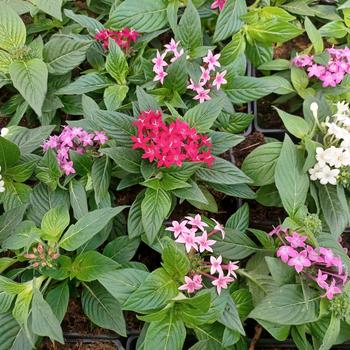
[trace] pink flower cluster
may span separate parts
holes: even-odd
[[[211,5],[211,9],[214,9],[219,8],[220,12],[224,7],[225,5],[227,0],[215,0]]]
[[[114,31],[109,29],[105,29],[98,31],[95,37],[96,40],[102,42],[105,49],[107,49],[109,44],[109,38],[113,39],[118,45],[121,48],[127,50],[129,49],[132,42],[136,42],[137,39],[140,34],[136,31],[132,29],[125,27],[125,28],[119,31]]]
[[[184,54],[184,50],[182,49],[178,49],[180,42],[177,42],[173,39],[172,38],[169,44],[164,45],[165,49],[165,51],[161,54],[157,49],[157,52],[156,57],[152,59],[153,64],[154,62],[153,70],[156,74],[156,75],[153,80],[155,81],[159,81],[163,86],[164,82],[164,78],[168,75],[166,71],[164,71],[164,68],[168,66],[168,64],[165,60],[166,57],[168,53],[170,53],[174,56],[170,59],[170,62],[174,62]]]
[[[280,226],[279,226],[269,233],[270,236],[277,235],[278,238],[282,243],[278,249],[276,255],[285,263],[295,268],[298,273],[304,273],[306,277],[316,282],[319,287],[325,290],[323,297],[326,296],[330,301],[335,294],[340,294],[342,291],[342,287],[344,286],[348,279],[347,273],[344,271],[342,261],[340,257],[335,255],[332,250],[324,247],[314,248],[310,245],[306,243],[308,238],[296,232],[292,232],[288,229],[284,229]]]
[[[227,80],[225,78],[227,71],[220,72],[216,72],[217,67],[221,67],[221,64],[219,62],[220,54],[214,55],[211,50],[208,50],[207,56],[203,58],[203,66],[200,67],[202,73],[200,77],[198,84],[191,79],[190,80],[190,85],[187,86],[187,88],[196,92],[197,94],[194,98],[194,100],[199,100],[200,104],[201,103],[212,98],[209,95],[211,89],[215,86],[218,91],[221,87],[221,85],[227,84]]]
[[[57,151],[57,160],[61,169],[67,176],[76,172],[73,166],[73,161],[70,160],[70,150],[74,151],[80,154],[84,154],[88,150],[95,149],[104,144],[109,139],[103,131],[97,131],[90,133],[79,127],[75,127],[65,126],[60,135],[50,136],[43,144],[43,150],[53,149]]]
[[[134,124],[138,128],[137,136],[131,136],[133,143],[134,141],[133,149],[142,149],[144,153],[141,158],[147,159],[151,162],[156,161],[158,167],[164,166],[169,167],[173,165],[181,166],[184,161],[197,162],[204,162],[210,167],[215,159],[212,155],[210,150],[212,146],[209,138],[203,135],[197,133],[195,128],[190,128],[188,124],[178,119],[168,125],[163,122],[161,111],[148,110],[143,112],[139,115],[138,120]]]
[[[206,251],[212,253],[213,251],[212,247],[217,241],[208,239],[219,232],[221,233],[223,240],[225,235],[224,227],[213,218],[215,225],[213,229],[209,234],[206,230],[208,224],[204,222],[198,213],[195,217],[187,216],[182,222],[173,221],[172,226],[165,229],[172,232],[176,238],[175,242],[184,244],[190,260],[195,252],[203,253]],[[235,271],[239,268],[237,264],[239,262],[228,262],[227,264],[223,264],[221,255],[217,258],[211,255],[209,263],[202,259],[198,265],[198,256],[194,260],[197,266],[192,265],[191,277],[185,276],[185,284],[179,287],[179,290],[184,290],[191,293],[203,288],[202,277],[205,277],[211,280],[211,284],[216,287],[218,294],[220,294],[222,289],[226,289],[229,283],[234,281],[237,277]],[[228,271],[225,276],[224,271]],[[218,276],[214,276],[217,272]]]
[[[60,255],[57,250],[51,247],[47,247],[41,243],[39,243],[35,248],[34,246],[31,253],[25,253],[24,256],[25,258],[29,259],[33,267],[36,268],[42,267],[42,268],[46,267],[50,268],[54,267],[56,261],[60,256]]]
[[[347,48],[342,49],[330,48],[326,49],[326,50],[330,56],[329,62],[325,66],[316,63],[313,56],[303,55],[297,56],[293,61],[295,65],[301,68],[306,68],[308,73],[309,78],[315,77],[322,81],[322,86],[327,87],[329,86],[334,87],[343,81],[345,75],[350,73],[350,49],[346,47]]]

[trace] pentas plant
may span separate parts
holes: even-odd
[[[193,293],[204,287],[203,278],[208,279],[212,285],[216,287],[217,293],[220,295],[222,289],[228,288],[228,284],[234,281],[237,277],[235,271],[239,268],[237,262],[231,262],[223,263],[222,255],[216,258],[208,253],[213,253],[212,247],[216,242],[216,240],[209,239],[219,233],[224,240],[225,234],[224,227],[214,219],[215,226],[209,233],[207,232],[208,224],[202,220],[201,216],[198,214],[194,217],[190,216],[186,216],[184,221],[179,222],[174,220],[171,227],[165,229],[173,233],[176,242],[184,245],[191,265],[191,270],[189,275],[184,277],[185,283],[179,287],[179,290]]]
[[[95,36],[96,40],[102,43],[103,47],[107,50],[109,45],[109,40],[110,38],[114,40],[118,45],[122,49],[126,50],[130,49],[132,42],[136,42],[136,41],[140,34],[136,31],[132,29],[126,27],[119,31],[114,31],[110,29],[103,29],[97,32]]]
[[[346,47],[347,48],[342,49],[330,48],[326,49],[327,54],[328,52],[329,58],[328,63],[325,65],[318,64],[315,61],[313,56],[305,55],[301,55],[296,57],[293,62],[297,67],[306,69],[308,73],[309,78],[315,77],[321,81],[323,87],[334,87],[342,82],[344,78],[350,71],[350,49]]]
[[[211,9],[213,9],[213,10],[218,8],[221,11],[224,7],[226,3],[227,0],[215,0],[211,5]]]
[[[160,53],[158,49],[157,52],[156,57],[152,59],[154,65],[153,70],[156,74],[153,80],[158,81],[163,85],[164,84],[164,80],[168,73],[164,69],[170,64],[164,59],[169,58],[169,53],[171,57],[170,62],[172,63],[179,59],[184,53],[184,49],[179,49],[180,42],[177,42],[172,38],[169,44],[164,45],[165,49],[163,53]]]
[[[107,142],[108,138],[103,131],[95,131],[90,133],[79,127],[75,127],[65,126],[59,135],[50,136],[43,144],[43,150],[46,151],[49,149],[55,150],[57,154],[57,160],[61,169],[65,174],[67,176],[76,173],[73,162],[70,158],[70,151],[74,151],[79,154],[83,154],[87,153],[96,154],[99,147]]]
[[[144,153],[141,158],[147,159],[151,162],[157,162],[158,167],[164,166],[169,168],[173,165],[180,166],[186,161],[193,162],[204,162],[210,167],[215,159],[212,155],[210,150],[212,146],[210,139],[204,135],[198,134],[195,128],[191,128],[187,123],[177,119],[168,125],[163,120],[161,111],[148,110],[142,112],[139,116],[137,121],[133,123],[137,128],[137,136],[131,136],[133,143],[134,141],[133,149],[142,149]]]
[[[308,279],[315,282],[319,287],[326,292],[321,297],[326,297],[330,300],[333,299],[334,295],[342,293],[342,289],[348,280],[348,276],[343,267],[342,261],[340,257],[335,255],[332,250],[321,246],[316,248],[308,243],[308,237],[290,229],[285,229],[280,226],[278,226],[268,234],[271,236],[276,236],[281,243],[276,254],[283,262],[294,268],[297,273],[301,273]]]
[[[335,186],[338,182],[348,188],[350,181],[350,112],[348,103],[340,102],[336,104],[337,110],[335,114],[327,118],[325,123],[319,126],[324,135],[323,142],[323,147],[316,147],[316,157],[317,163],[309,171],[311,180],[315,181],[319,180],[322,185],[330,184]],[[315,119],[318,120],[317,116],[318,106],[315,102],[311,106]]]
[[[212,89],[220,90],[222,85],[228,84],[225,78],[227,71],[218,72],[217,69],[221,67],[219,60],[221,54],[216,54],[214,55],[212,51],[208,50],[207,56],[203,58],[203,64],[200,68],[202,72],[198,83],[194,82],[193,79],[190,79],[190,84],[186,87],[189,89],[196,92],[198,94],[192,99],[199,100],[200,104],[207,100],[210,100],[211,98],[209,94]]]
[[[59,249],[52,246],[47,246],[45,243],[41,242],[36,246],[32,247],[32,252],[25,253],[24,256],[25,258],[29,259],[30,264],[35,268],[52,268],[56,266],[57,264],[57,260],[60,256],[59,252],[58,251]]]

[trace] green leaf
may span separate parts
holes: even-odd
[[[66,16],[82,26],[84,28],[88,29],[88,30],[91,35],[95,35],[97,31],[104,29],[104,27],[99,21],[92,17],[81,15],[76,14],[72,11],[67,9],[64,9],[64,13]]]
[[[1,172],[5,172],[8,168],[10,168],[15,165],[18,161],[20,157],[20,151],[17,145],[8,140],[3,137],[0,136],[0,160]]]
[[[124,269],[121,269],[108,272],[99,276],[98,275],[98,280],[109,292],[115,298],[123,305],[130,295],[139,288],[150,274],[148,272],[137,269],[128,268]]]
[[[303,33],[303,30],[299,28],[295,25],[289,22],[282,21],[276,17],[265,21],[260,21],[248,26],[247,31],[250,38],[257,41],[262,42],[265,44],[271,43],[283,43]]]
[[[174,62],[170,64],[170,65],[167,69],[168,74],[164,82],[164,87],[172,91],[178,92],[181,96],[187,89],[187,84],[188,76],[186,66],[186,54],[184,54]]]
[[[144,198],[145,192],[146,191],[141,191],[137,196],[131,207],[129,211],[128,220],[127,222],[128,234],[130,238],[133,238],[141,236],[144,232],[144,229],[142,223],[142,215],[141,204]]]
[[[40,239],[40,233],[33,222],[25,220],[26,221],[21,222],[6,240],[2,244],[2,249],[14,249],[12,250],[24,248],[29,249],[32,244]],[[0,270],[1,272],[1,267]]]
[[[208,201],[200,188],[195,181],[191,180],[187,181],[191,186],[192,187],[184,188],[180,188],[172,191],[172,192],[176,197],[190,201],[194,201],[198,203],[208,204]]]
[[[103,252],[104,255],[112,259],[118,263],[123,264],[128,262],[132,259],[135,254],[140,242],[140,239],[132,239],[128,236],[122,236],[118,237],[107,244],[104,249]]]
[[[260,70],[272,70],[276,71],[289,69],[290,65],[290,61],[285,59],[275,59],[264,63],[257,68]]]
[[[136,291],[132,293],[124,305],[124,309],[142,313],[149,313],[147,312],[163,307],[170,300],[175,297],[178,293],[177,285],[168,273],[164,269],[160,268],[151,273],[142,284]]]
[[[126,77],[128,73],[129,69],[127,61],[123,51],[120,48],[114,40],[109,39],[109,53],[106,60],[106,69],[109,74],[115,79],[118,84],[125,85],[126,83]]]
[[[91,41],[78,40],[74,37],[66,35],[54,35],[46,44],[43,52],[44,60],[47,64],[49,73],[56,75],[62,75],[67,73],[71,71],[76,67],[80,65],[86,58],[86,53],[91,44]]]
[[[13,61],[12,56],[8,53],[6,51],[0,50],[0,73],[2,73],[7,74],[10,65]]]
[[[98,209],[90,212],[78,220],[76,224],[70,226],[62,238],[60,242],[60,246],[67,251],[71,251],[75,250],[85,243],[89,240],[106,226],[111,219],[125,209],[124,205],[119,207]]]
[[[146,350],[162,349],[163,350],[179,350],[183,349],[184,344],[186,336],[186,329],[183,321],[177,318],[176,314],[172,309],[164,320],[159,321],[151,322],[148,328],[145,339],[144,348]]]
[[[266,256],[265,259],[270,272],[274,281],[278,283],[279,286],[281,286],[295,282],[295,270],[291,267],[288,265],[284,263],[279,259],[272,257]]]
[[[280,156],[277,162],[275,172],[275,182],[281,198],[284,207],[287,212],[292,218],[296,215],[298,210],[304,205],[309,187],[309,179],[307,174],[303,172],[303,154],[298,150],[289,137],[286,134],[283,144]]]
[[[237,32],[239,33],[234,34],[230,43],[225,46],[222,50],[221,52],[220,63],[225,66],[229,65],[230,64],[236,60],[239,55],[244,53],[246,45],[245,41],[244,36],[241,32]]]
[[[305,16],[305,23],[304,21],[305,29],[310,40],[313,45],[316,54],[322,53],[324,49],[323,39],[322,38],[321,34],[307,16],[306,18]]]
[[[180,245],[173,242],[174,241],[169,241],[162,253],[163,268],[172,276],[177,279],[182,281],[184,276],[187,274],[190,268],[190,262],[188,258]]]
[[[234,301],[240,317],[243,320],[245,320],[253,308],[253,302],[251,294],[247,288],[240,288],[232,293],[231,295],[233,300]]]
[[[290,284],[292,285],[285,285],[273,292],[267,295],[256,307],[250,314],[251,318],[264,320],[282,325],[296,325],[316,321],[318,318],[319,293],[313,292],[309,300],[305,300],[302,290],[301,285]]]
[[[26,205],[11,209],[3,213],[0,217],[0,243],[1,243],[7,238],[11,236],[15,231],[17,227],[21,222],[27,207]]]
[[[198,209],[214,213],[218,213],[218,205],[215,198],[211,192],[204,186],[199,186],[200,191],[201,191],[205,198],[207,203],[203,203],[203,201],[199,201],[188,199],[187,200],[189,203]]]
[[[9,72],[14,86],[33,109],[38,116],[42,116],[42,107],[46,96],[48,72],[46,64],[40,59],[35,58],[28,61],[14,61],[9,67]]]
[[[69,287],[67,282],[62,282],[49,291],[46,297],[46,301],[50,306],[54,314],[60,323],[61,322],[62,322],[67,311],[69,300]]]
[[[283,122],[284,125],[289,132],[293,135],[301,139],[303,139],[306,135],[310,133],[310,131],[309,124],[302,118],[288,113],[275,107],[275,108]]]
[[[224,311],[220,316],[218,320],[221,324],[225,325],[226,327],[230,329],[238,332],[243,335],[245,335],[245,332],[240,319],[238,311],[234,302],[229,293],[225,293],[224,295],[227,299],[226,305]]]
[[[261,204],[265,206],[271,207],[281,207],[283,206],[280,198],[279,193],[274,183],[273,184],[267,185],[260,187],[256,193],[256,201]]]
[[[114,331],[122,336],[126,337],[126,326],[121,307],[118,301],[99,284],[97,283],[90,284],[84,284],[84,288],[82,294],[82,306],[85,313],[93,323],[100,327]]]
[[[81,218],[88,213],[88,208],[87,203],[86,192],[83,185],[82,185],[80,181],[73,179],[69,184],[69,190],[70,200],[74,215],[75,219],[79,220]]]
[[[249,207],[247,203],[246,203],[241,207],[233,214],[230,217],[227,221],[225,225],[225,227],[231,228],[238,231],[242,233],[245,233],[249,226]]]
[[[342,19],[337,21],[332,21],[327,23],[321,27],[319,28],[320,34],[324,37],[338,38],[342,38],[347,35],[348,31],[348,29],[345,25]]]
[[[71,267],[71,279],[75,277],[82,281],[88,282],[96,280],[101,274],[111,271],[121,266],[115,262],[111,259],[95,251],[89,251],[80,254],[76,257]]]
[[[92,167],[91,173],[91,177],[94,190],[95,194],[95,200],[98,205],[108,193],[110,183],[111,173],[111,165],[108,157],[102,157],[95,160]]]
[[[320,346],[319,350],[327,350],[331,349],[333,345],[337,344],[337,338],[340,332],[340,326],[341,320],[336,316],[332,313],[329,325],[326,332],[323,337],[321,346]]]
[[[111,85],[111,82],[106,76],[95,73],[92,73],[81,76],[73,82],[59,89],[56,93],[58,95],[80,95],[89,92],[98,90],[103,89]]]
[[[232,35],[240,30],[244,23],[240,18],[242,15],[246,14],[247,10],[246,3],[242,1],[236,0],[228,0],[225,4],[223,9],[220,13],[217,21],[213,39],[215,43],[216,42],[221,41]]]
[[[138,100],[139,109],[140,111],[153,110],[160,110],[160,107],[155,98],[151,95],[145,92],[145,91],[142,87],[138,86],[136,88],[137,102]]]
[[[167,192],[161,189],[155,190],[151,188],[146,189],[144,200],[143,198],[141,205],[142,221],[143,227],[149,242],[152,243],[156,237],[160,229],[162,224],[169,212],[171,207],[171,195]]]
[[[187,49],[192,50],[198,47],[203,45],[200,17],[196,8],[193,4],[191,0],[187,4],[186,8],[180,20],[177,30],[177,40],[181,41],[181,46]]]
[[[61,10],[62,4],[62,0],[33,0],[32,3],[37,6],[40,10],[56,18],[61,21],[62,21],[62,15]]]
[[[132,28],[139,32],[146,33],[151,33],[164,27],[167,23],[167,2],[160,0],[143,0],[141,7],[139,0],[126,0],[119,5],[112,13],[109,20],[106,25],[109,27],[116,29],[121,29],[125,27]]]
[[[26,38],[26,29],[24,23],[14,10],[10,7],[2,2],[0,4],[0,48],[1,48],[7,51],[10,51],[14,49],[21,48],[25,44]]]
[[[127,147],[111,147],[109,148],[105,148],[101,150],[101,152],[114,160],[118,166],[119,166],[124,170],[130,173],[139,174],[140,172],[141,158],[139,152],[134,150]]]
[[[44,299],[42,295],[38,289],[34,288],[34,291],[32,305],[32,328],[34,333],[41,336],[46,336],[53,340],[57,341],[62,344],[64,344],[63,334],[58,320],[54,314],[50,306]]]
[[[207,101],[196,106],[188,110],[184,116],[184,120],[189,123],[190,126],[196,128],[198,133],[207,133],[215,121],[218,117],[222,109],[222,99],[218,98],[214,98],[213,100]]]
[[[234,165],[232,163],[220,158],[216,158],[213,164],[210,168],[201,168],[195,173],[201,180],[211,182],[215,184],[225,184],[229,185],[246,183],[250,183],[251,179],[247,176],[239,169]]]
[[[65,205],[63,205],[50,209],[44,216],[41,224],[42,234],[42,238],[51,241],[56,242],[67,227],[69,225],[70,221],[69,211]]]
[[[324,185],[318,184],[319,198],[322,210],[323,215],[325,219],[331,233],[338,237],[342,233],[349,222],[349,211],[348,206],[346,202],[345,196],[344,189],[339,186],[328,185]]]
[[[117,109],[121,106],[123,102],[126,97],[129,90],[129,87],[125,85],[114,85],[107,87],[104,92],[104,102],[106,106],[107,109],[113,111]]]

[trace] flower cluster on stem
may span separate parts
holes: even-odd
[[[212,285],[216,287],[218,294],[220,294],[222,289],[228,288],[228,284],[234,281],[237,277],[235,271],[239,268],[237,262],[231,262],[223,263],[222,256],[216,257],[211,255],[209,260],[205,260],[205,252],[213,253],[212,247],[217,241],[209,238],[219,233],[224,240],[225,232],[224,227],[214,219],[214,228],[208,233],[209,226],[201,217],[198,213],[195,217],[187,216],[182,222],[173,221],[171,226],[165,229],[174,234],[175,242],[179,243],[184,245],[189,258],[192,263],[192,268],[189,276],[184,277],[185,283],[178,288],[182,290],[192,293],[204,287],[203,282],[203,278],[210,280]]]
[[[309,79],[310,78],[315,77],[321,81],[323,87],[334,87],[342,82],[345,76],[350,73],[350,49],[346,47],[343,49],[329,48],[325,50],[329,55],[329,59],[326,65],[317,64],[315,61],[313,56],[305,55],[301,55],[294,58],[293,63],[298,67],[307,69]]]
[[[213,54],[211,50],[208,50],[207,56],[203,58],[203,64],[200,68],[202,72],[198,83],[193,81],[193,79],[190,79],[190,84],[186,87],[198,94],[192,99],[197,100],[201,103],[211,99],[209,94],[212,89],[220,90],[222,85],[228,84],[225,78],[227,71],[218,72],[217,69],[221,67],[221,65],[219,62],[220,54]]]
[[[213,10],[218,8],[220,11],[223,10],[223,9],[225,5],[227,0],[215,0],[211,5],[211,9],[213,9]]]
[[[326,297],[330,300],[333,299],[334,295],[342,293],[342,289],[348,280],[348,275],[344,270],[342,261],[340,257],[335,255],[331,249],[323,247],[314,248],[311,244],[308,244],[308,237],[289,229],[284,229],[280,225],[268,234],[271,236],[276,236],[281,243],[276,254],[283,262],[294,268],[297,273],[303,273],[306,278],[315,282],[319,287],[326,292],[321,297]]]
[[[31,265],[35,268],[52,268],[55,266],[56,262],[60,255],[55,247],[49,247],[42,243],[39,243],[35,248],[34,246],[31,253],[26,253],[25,252],[24,257],[30,260]]]
[[[43,150],[54,149],[57,153],[57,160],[61,169],[67,176],[76,173],[73,162],[70,159],[70,151],[74,151],[80,154],[84,154],[89,151],[93,151],[97,149],[109,139],[103,131],[95,131],[90,133],[79,127],[75,127],[65,126],[62,132],[58,135],[50,136],[43,144]]]
[[[215,159],[211,153],[212,144],[209,138],[203,135],[197,133],[195,128],[191,128],[187,123],[177,119],[168,125],[163,121],[161,111],[148,110],[141,113],[134,125],[137,126],[137,136],[132,136],[132,141],[134,142],[133,149],[142,149],[144,153],[141,158],[147,159],[151,162],[156,161],[158,167],[169,167],[173,165],[181,166],[184,161],[197,162],[204,162],[210,167]]]
[[[180,42],[177,42],[172,38],[169,44],[164,45],[165,49],[163,53],[160,53],[158,49],[157,52],[156,57],[152,59],[152,63],[154,64],[153,69],[156,75],[155,76],[153,80],[155,81],[159,81],[163,86],[164,83],[164,79],[168,74],[164,69],[170,64],[164,59],[166,59],[169,53],[172,57],[169,62],[174,62],[184,54],[184,49],[179,49],[179,46]]]
[[[322,127],[325,133],[324,142],[324,147],[316,147],[316,158],[317,162],[313,168],[309,169],[310,177],[313,181],[319,180],[321,184],[325,185],[327,184],[336,185],[340,179],[350,174],[350,112],[348,104],[340,101],[337,105],[337,112],[326,120]]]
[[[109,38],[110,38],[116,42],[121,49],[128,50],[130,47],[132,42],[136,42],[137,39],[140,34],[136,31],[132,29],[126,27],[119,31],[115,31],[108,29],[103,29],[97,32],[95,36],[95,40],[101,42],[104,48],[107,49],[109,45]]]

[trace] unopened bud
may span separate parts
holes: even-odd
[[[313,102],[312,104],[311,102],[310,109],[312,113],[314,118],[317,119],[318,117],[318,104],[315,102]]]

